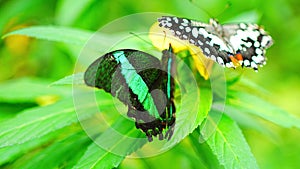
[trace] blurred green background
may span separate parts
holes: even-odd
[[[168,0],[162,1],[156,0],[148,1],[120,0],[113,1],[103,0],[84,0],[80,1],[66,0],[49,1],[35,0],[1,0],[0,5],[0,31],[1,35],[14,30],[35,25],[58,25],[95,31],[113,20],[133,13],[154,12],[169,13],[173,15],[195,19],[206,22],[211,17],[215,17],[222,23],[244,21],[255,22],[265,28],[274,39],[274,44],[267,52],[267,65],[260,69],[258,74],[251,70],[245,70],[244,75],[270,92],[269,101],[277,105],[290,113],[300,117],[299,111],[300,89],[300,19],[300,0],[257,0],[243,1],[233,0],[229,1],[215,0],[196,0],[192,3],[188,0]],[[76,60],[80,49],[69,50],[63,44],[14,35],[0,40],[0,82],[26,77],[40,78],[50,82],[57,80],[73,73]],[[300,162],[300,131],[296,129],[284,129],[268,123],[276,135],[270,138],[250,129],[243,130],[247,140],[261,168],[300,168]],[[139,168],[146,164],[159,167],[155,160],[179,161],[182,166],[175,166],[184,168],[193,158],[183,156],[177,157],[174,152],[147,159],[141,165],[139,160],[128,159],[122,162],[121,168]],[[16,111],[35,105],[19,105]],[[186,151],[181,147],[175,148],[177,153],[182,153]],[[5,110],[5,105],[0,110]]]

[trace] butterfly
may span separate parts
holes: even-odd
[[[258,66],[262,66],[266,64],[265,52],[273,43],[271,36],[266,33],[262,28],[255,24],[246,23],[228,24],[221,25],[215,19],[210,19],[210,23],[208,24],[192,20],[173,16],[163,16],[158,18],[159,26],[169,29],[172,33],[175,36],[182,40],[187,40],[191,44],[200,48],[204,54],[206,56],[224,67],[234,68],[240,65],[244,67],[248,67],[252,68],[256,71],[258,70]]]
[[[152,136],[158,136],[160,140],[165,139],[169,139],[173,136],[176,116],[175,118],[174,90],[174,79],[172,76],[175,70],[174,56],[172,47],[170,45],[169,49],[162,52],[162,59],[160,60],[151,55],[141,51],[130,49],[115,50],[104,55],[93,62],[87,69],[84,74],[84,80],[86,85],[102,89],[116,97],[128,107],[127,115],[135,120],[136,128],[140,129],[145,133],[150,143],[153,139]]]

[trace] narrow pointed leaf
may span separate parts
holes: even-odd
[[[211,106],[212,98],[211,90],[203,88],[200,92],[200,96],[201,104],[199,104],[199,107],[191,106],[190,106],[186,109],[184,109],[177,113],[177,117],[175,127],[175,132],[171,139],[168,142],[163,148],[167,149],[175,145],[195,130],[204,119],[205,117],[208,113]],[[198,97],[190,97],[186,100],[187,102],[188,103],[183,103],[184,106],[184,104],[188,105],[192,102],[196,102],[196,98]],[[196,111],[196,114],[192,113]]]
[[[279,108],[274,105],[273,105],[259,97],[248,93],[236,91],[232,91],[229,93],[230,99],[228,100],[228,104],[235,107],[235,108],[247,113],[250,113],[256,116],[260,117],[264,119],[272,122],[278,125],[285,127],[291,127],[296,126],[294,127],[300,128],[300,119]]]
[[[17,79],[8,81],[0,84],[0,101],[3,102],[11,102],[15,103],[26,102],[35,102],[40,98],[45,96],[60,97],[70,96],[71,94],[71,89],[63,86],[56,87],[58,86],[49,87],[50,81],[43,80],[41,79],[23,78],[21,79]]]
[[[81,46],[85,44],[90,37],[92,36],[93,32],[85,30],[83,30],[72,28],[57,26],[34,26],[30,27],[21,29],[5,34],[2,38],[5,38],[12,35],[23,35],[40,39],[52,41],[61,42],[77,45]]]
[[[67,76],[54,82],[50,84],[50,86],[63,85],[80,85],[85,84],[84,82],[83,75],[84,77],[84,73],[76,73],[78,74],[73,74],[69,76]]]

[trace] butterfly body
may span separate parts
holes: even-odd
[[[223,25],[219,24],[215,19],[211,19],[209,24],[201,22],[195,21],[189,19],[169,16],[162,16],[164,17],[158,18],[159,26],[169,29],[174,35],[182,40],[187,40],[191,44],[196,46],[200,48],[205,55],[214,61],[221,65],[225,67],[234,68],[239,65],[252,68],[257,71],[259,65],[263,66],[266,62],[265,54],[265,50],[272,45],[273,42],[271,37],[261,28],[255,24],[240,23],[238,24],[227,24]]]

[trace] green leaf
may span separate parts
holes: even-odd
[[[216,156],[215,156],[210,148],[206,142],[201,143],[202,141],[198,139],[201,138],[200,135],[200,128],[197,128],[190,136],[189,134],[189,138],[193,144],[193,146],[198,156],[202,162],[204,165],[205,163],[206,168],[210,168],[219,169],[224,168],[219,162]]]
[[[187,72],[191,70],[185,70],[185,67],[179,64],[178,66],[180,70],[178,73],[178,78],[180,79],[180,83],[183,84],[180,88],[181,96],[181,100],[179,103],[175,102],[176,108],[176,120],[174,133],[171,139],[165,144],[164,149],[168,149],[178,143],[188,135],[194,131],[204,119],[207,115],[211,107],[212,101],[212,92],[210,88],[202,87],[199,89],[197,83],[193,81],[194,77],[189,76],[194,76]]]
[[[62,100],[54,104],[48,106],[35,108],[26,110],[19,114],[14,118],[0,123],[0,147],[4,147],[16,144],[20,144],[33,139],[38,138],[49,133],[57,130],[64,127],[78,122],[77,116],[74,105],[73,101],[74,97],[70,97]],[[80,109],[85,110],[85,114],[80,116],[80,120],[90,117],[96,113],[94,110],[99,108],[91,100],[90,93],[80,95],[81,101]],[[99,93],[101,102],[102,106],[111,106],[112,104],[110,95],[106,94],[102,92],[103,93]]]
[[[250,168],[248,169],[253,169],[258,168],[256,161],[253,155],[250,150],[249,146],[246,141],[240,129],[236,123],[224,114],[217,125],[214,120],[214,116],[220,112],[214,110],[210,110],[212,111],[208,117],[208,121],[216,125],[216,130],[214,134],[207,140],[207,143],[217,158],[221,165],[222,165],[227,169],[234,168],[245,169]]]
[[[1,84],[0,85],[1,90],[0,91],[0,102],[20,103],[21,102],[35,102],[40,98],[44,96],[60,97],[64,97],[69,96],[72,94],[71,88],[67,88],[62,86],[58,87],[57,86],[49,87],[50,81],[40,79],[28,78],[24,78],[20,79],[17,79],[11,80]]]
[[[77,121],[76,114],[74,111],[73,104],[71,99],[66,99],[68,100],[63,100],[55,104],[49,106],[30,109],[31,110],[26,110],[11,120],[5,121],[1,123],[0,140],[0,147],[4,147],[16,144],[20,144],[33,139],[38,138],[48,133],[59,129],[65,126],[67,126]]]
[[[178,142],[189,134],[193,132],[201,123],[207,115],[211,107],[212,101],[212,94],[211,90],[207,88],[204,88],[200,90],[200,94],[199,105],[198,110],[191,110],[189,109],[181,111],[178,113],[178,117],[176,123],[176,128],[175,132],[180,136],[178,140]],[[187,99],[187,103],[181,103],[188,105],[193,102],[196,102],[195,97],[189,97],[191,98]],[[195,111],[199,113],[196,116],[192,113],[189,112],[195,112]],[[188,124],[192,122],[193,122],[192,125]],[[177,135],[176,133],[175,136]]]
[[[244,112],[253,114],[254,115],[262,118],[284,127],[291,127],[296,126],[294,127],[300,128],[300,119],[279,108],[256,96],[248,93],[236,91],[231,91],[227,94],[229,95],[228,105],[229,104],[237,109]]]
[[[11,103],[4,102],[6,103],[1,102],[3,103],[0,103],[0,121],[4,121],[14,117],[20,112],[23,110],[34,107],[39,106],[35,103],[29,102],[19,103],[21,102]]]
[[[269,138],[273,138],[273,140],[278,140],[279,138],[279,137],[274,130],[270,129],[264,124],[260,121],[256,119],[258,118],[252,115],[253,114],[244,113],[243,110],[240,109],[234,106],[228,104],[226,105],[224,110],[221,110],[217,108],[221,106],[215,106],[214,107],[215,103],[212,108],[219,111],[222,111],[232,119],[238,123],[238,125],[244,128],[248,128],[256,130],[269,137]]]
[[[53,132],[40,138],[35,139],[22,144],[15,145],[2,148],[0,148],[0,166],[6,163],[12,162],[13,161],[17,158],[23,154],[25,154],[31,150],[36,148],[48,142],[52,139],[57,135],[57,132]]]
[[[270,92],[262,87],[262,86],[252,81],[251,80],[244,77],[242,78],[241,78],[238,85],[240,85],[244,87],[243,90],[244,92],[246,87],[248,90],[246,91],[251,90],[250,94],[251,93],[254,91],[257,91],[257,93],[261,93],[266,95],[270,95]]]
[[[78,133],[73,134],[62,140],[54,143],[49,146],[45,149],[39,152],[28,161],[24,162],[20,167],[21,168],[29,168],[27,169],[36,168],[71,168],[79,159],[84,153],[86,149],[91,142],[91,140],[82,132]],[[45,158],[45,153],[47,156],[47,158]]]
[[[73,74],[69,76],[67,76],[54,82],[50,84],[50,86],[63,85],[81,85],[85,84],[84,81],[84,77],[83,79],[84,73],[76,73],[78,74]]]
[[[92,143],[88,148],[86,152],[82,158],[80,160],[77,165],[74,166],[73,169],[87,168],[91,169],[96,168],[110,168],[117,167],[121,162],[124,158],[125,157],[118,156],[102,149],[96,144],[94,143]]]
[[[96,168],[113,168],[118,166],[124,158],[126,156],[130,154],[135,151],[147,142],[147,140],[144,135],[145,134],[136,129],[134,123],[120,116],[114,123],[111,127],[98,137],[96,137],[94,142],[88,148],[83,157],[82,157],[74,168],[87,168],[91,169]]]
[[[93,32],[85,30],[83,30],[72,28],[57,26],[32,26],[34,27],[30,27],[22,29],[20,29],[6,34],[1,38],[5,38],[12,35],[23,35],[40,39],[42,39],[51,41],[62,42],[77,45],[83,46],[87,41],[93,34]]]

